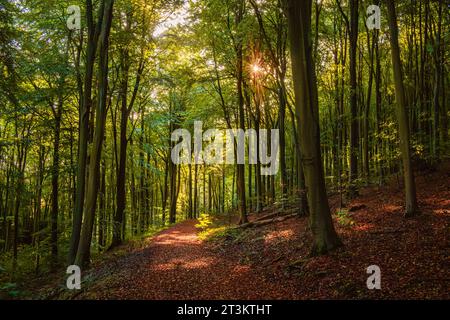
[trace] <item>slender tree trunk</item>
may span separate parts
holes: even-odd
[[[86,0],[86,18],[88,30],[88,42],[87,47],[85,72],[83,97],[80,97],[81,101],[79,116],[79,135],[78,158],[77,170],[76,191],[76,195],[73,216],[73,220],[72,231],[69,250],[68,259],[69,264],[73,264],[76,256],[79,244],[83,215],[84,202],[85,198],[86,180],[87,156],[88,150],[89,128],[90,117],[92,101],[92,84],[94,72],[94,67],[100,26],[102,25],[104,2],[103,1],[99,11],[99,15],[97,25],[94,24],[93,17],[93,7],[92,0]]]
[[[356,181],[358,177],[358,144],[359,146],[358,123],[357,82],[357,74],[356,70],[357,62],[358,28],[358,0],[350,0],[350,68],[350,107],[351,111],[350,134],[350,151],[349,194],[350,198],[357,196],[357,190]]]
[[[100,189],[99,208],[98,231],[98,242],[100,251],[102,251],[106,244],[105,238],[106,230],[105,226],[107,222],[106,219],[106,205],[105,207],[106,199],[106,162],[103,158],[101,165],[101,176]]]
[[[194,190],[193,209],[193,217],[196,218],[199,216],[198,213],[198,165],[197,162],[194,166]]]
[[[379,159],[378,160],[379,184],[381,186],[383,179],[383,168],[382,149],[383,141],[381,135],[381,107],[382,102],[381,83],[381,64],[379,44],[378,45],[379,39],[379,30],[375,31],[376,35],[375,46],[376,64],[375,79],[375,84],[376,106],[376,130],[377,136],[376,143],[378,150]]]
[[[164,180],[164,185],[162,188],[162,200],[161,198],[162,204],[162,225],[164,226],[166,222],[167,201],[168,195],[168,186],[169,168],[171,159],[170,156],[170,151],[169,149],[169,153],[166,159],[165,165]]]
[[[61,122],[62,110],[63,102],[61,96],[58,103],[57,110],[55,110],[54,133],[53,155],[52,176],[52,199],[51,222],[51,246],[52,264],[54,268],[57,261],[58,251],[58,214],[59,204],[58,200],[59,184],[59,162],[60,154],[59,156],[60,148],[60,132]]]
[[[123,230],[123,225],[126,203],[126,192],[125,188],[126,178],[127,154],[128,139],[127,134],[128,121],[129,115],[127,94],[128,92],[128,78],[129,64],[126,49],[123,49],[121,54],[122,56],[122,72],[121,95],[120,93],[121,101],[120,137],[119,139],[120,144],[118,170],[117,171],[117,198],[116,202],[117,208],[114,215],[113,230],[113,235],[111,247],[121,244],[124,239]]]
[[[303,167],[302,162],[300,142],[300,133],[296,126],[295,122],[300,123],[299,117],[290,109],[292,127],[294,134],[294,141],[295,155],[293,158],[295,166],[292,171],[296,173],[294,178],[294,174],[292,175],[295,185],[293,181],[293,188],[298,196],[299,198],[299,216],[306,216],[308,213],[308,208],[306,196],[305,183]]]
[[[236,68],[237,84],[237,94],[239,113],[239,123],[240,129],[245,130],[245,122],[244,101],[242,89],[243,85],[243,48],[242,39],[238,41],[236,46],[237,62]],[[239,201],[239,207],[240,215],[239,224],[248,223],[245,190],[245,164],[237,164],[238,173],[237,176],[237,185]],[[243,18],[245,5],[243,0],[239,0],[238,6],[236,14],[236,26],[239,26]]]
[[[434,53],[435,63],[435,78],[433,98],[433,155],[438,158],[439,154],[439,143],[440,139],[439,135],[440,103],[441,80],[442,76],[441,71],[442,71],[441,60],[441,33],[442,15],[442,11],[443,1],[439,1],[438,12],[437,31],[436,36]]]
[[[90,254],[90,248],[95,214],[97,197],[99,185],[100,171],[100,166],[107,110],[106,106],[107,102],[108,76],[108,45],[112,19],[113,15],[113,10],[114,0],[104,0],[104,7],[103,18],[104,22],[101,28],[101,32],[99,40],[99,70],[98,99],[96,113],[96,122],[93,140],[93,145],[91,151],[89,167],[89,175],[84,222],[82,228],[78,250],[75,263],[80,266],[84,266],[89,264]]]
[[[409,123],[405,98],[405,94],[403,82],[402,69],[400,57],[400,50],[398,42],[398,28],[394,2],[390,1],[386,1],[388,12],[388,19],[389,23],[391,47],[392,61],[394,71],[394,75],[396,98],[396,110],[399,126],[400,144],[403,166],[403,171],[405,187],[406,205],[406,211],[405,216],[409,217],[418,213],[415,183],[413,170],[411,160],[410,142],[409,133]]]
[[[285,203],[287,195],[287,181],[286,158],[286,151],[285,126],[286,100],[286,94],[284,85],[280,85],[279,90],[279,123],[280,137],[279,141],[280,155],[280,174],[281,194],[282,192],[281,198],[282,206]],[[284,82],[284,75],[283,80]]]
[[[369,149],[369,119],[370,109],[372,97],[373,73],[374,61],[373,56],[374,58],[374,46],[375,34],[372,38],[373,40],[371,45],[370,39],[370,35],[367,29],[367,39],[369,54],[369,76],[367,92],[367,100],[365,105],[364,120],[364,169],[365,173],[366,185],[370,184],[370,172]]]
[[[18,172],[16,190],[16,197],[14,211],[14,227],[13,250],[13,271],[15,272],[17,265],[18,252],[19,238],[19,229],[20,225],[19,218],[19,213],[22,201],[22,197],[25,181],[25,172],[27,153],[27,147],[22,144],[26,143],[22,141],[18,146],[17,167]],[[21,137],[22,140],[25,137]]]
[[[192,219],[194,217],[193,212],[193,197],[192,178],[192,164],[189,164],[188,167],[189,171],[188,184],[188,215],[189,219]]]
[[[177,202],[177,166],[173,162],[169,160],[169,176],[170,194],[169,215],[169,223],[172,224],[176,222]]]

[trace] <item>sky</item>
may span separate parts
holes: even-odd
[[[156,38],[162,36],[165,32],[171,28],[182,24],[186,24],[188,22],[189,10],[189,1],[185,1],[182,7],[178,9],[173,12],[160,24],[156,27],[154,33],[153,31],[153,36]]]

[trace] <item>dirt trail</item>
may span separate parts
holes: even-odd
[[[223,239],[214,245],[201,241],[197,235],[196,221],[190,220],[176,225],[147,240],[140,249],[135,249],[129,244],[109,253],[112,257],[102,260],[84,275],[83,291],[77,295],[76,299],[295,299],[449,299],[450,219],[450,161],[437,171],[422,173],[416,179],[419,202],[422,213],[416,217],[407,219],[403,217],[404,198],[402,188],[394,181],[381,187],[373,186],[360,190],[360,196],[347,204],[350,209],[342,218],[334,214],[334,225],[345,246],[326,255],[312,258],[308,257],[312,241],[307,217],[297,218],[246,230],[245,237],[240,237],[238,241]],[[367,267],[374,264],[382,269],[382,290],[367,290]],[[337,211],[338,196],[329,198],[333,212]]]
[[[233,257],[224,257],[212,252],[197,236],[196,220],[188,220],[172,227],[162,232],[153,238],[147,247],[143,249],[121,258],[112,266],[108,264],[102,268],[107,268],[108,276],[101,277],[90,286],[88,290],[77,296],[78,299],[274,299],[291,296],[287,288],[272,282],[262,274],[250,269],[248,265],[241,264]],[[97,270],[101,273],[107,270]]]

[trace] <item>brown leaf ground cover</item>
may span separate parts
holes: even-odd
[[[306,218],[291,218],[284,221],[243,230],[235,229],[222,232],[211,241],[201,240],[197,226],[197,221],[191,220],[180,223],[147,240],[143,246],[136,249],[127,248],[127,253],[94,265],[85,278],[82,291],[68,297],[78,299],[433,299],[450,299],[450,171],[448,166],[444,166],[438,171],[417,176],[417,185],[421,215],[408,219],[402,217],[403,192],[395,180],[387,186],[362,189],[359,197],[347,204],[349,210],[340,215],[334,214],[335,226],[345,246],[326,256],[308,257],[311,239]],[[368,290],[366,286],[367,277],[366,268],[374,264],[381,268],[381,290]],[[329,198],[333,212],[337,213],[338,196]],[[69,298],[60,294],[52,298]],[[250,219],[258,219],[258,215],[252,215]]]

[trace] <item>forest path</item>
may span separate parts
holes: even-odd
[[[248,265],[242,264],[233,257],[220,255],[214,252],[198,237],[197,220],[187,220],[166,229],[149,240],[148,246],[121,258],[111,264],[106,265],[98,272],[103,273],[107,270],[107,274],[100,277],[92,283],[87,290],[78,295],[76,299],[267,299],[283,297],[287,297],[291,295],[282,285],[272,282],[263,275],[251,269]]]
[[[95,259],[91,269],[83,274],[82,290],[74,295],[70,291],[68,299],[292,299],[449,299],[450,219],[450,162],[445,162],[438,170],[423,172],[416,177],[421,214],[405,220],[403,213],[404,194],[395,177],[381,188],[375,185],[360,189],[360,195],[349,203],[344,216],[333,215],[335,227],[345,246],[327,255],[311,258],[309,254],[312,240],[307,217],[291,219],[255,228],[249,228],[237,238],[225,237],[213,243],[199,239],[196,219],[184,221],[142,241],[130,242],[105,254],[104,259]],[[367,290],[367,267],[376,264],[382,269],[382,290]],[[334,213],[339,209],[339,195],[330,197],[330,205]]]

